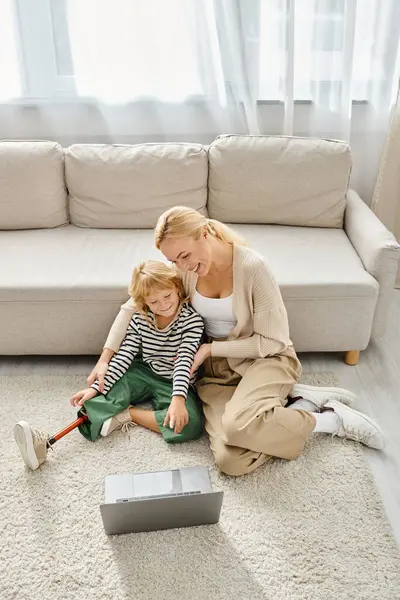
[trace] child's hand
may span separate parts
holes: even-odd
[[[73,406],[82,406],[86,401],[91,399],[95,397],[98,393],[94,388],[88,388],[83,390],[79,391],[75,394],[74,394],[70,400],[70,404]]]
[[[185,405],[186,399],[182,396],[173,396],[173,397],[163,424],[165,427],[169,425],[171,429],[174,429],[174,434],[179,434],[185,426],[189,421],[189,415]]]

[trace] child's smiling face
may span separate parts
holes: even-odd
[[[173,287],[153,292],[148,296],[145,297],[145,301],[150,310],[156,315],[163,317],[170,318],[174,317],[178,310],[181,302],[177,289],[174,285]]]

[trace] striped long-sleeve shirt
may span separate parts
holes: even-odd
[[[190,305],[183,304],[177,316],[166,328],[162,329],[157,328],[154,314],[150,312],[147,319],[141,313],[134,313],[129,325],[125,338],[121,345],[119,350],[111,359],[107,373],[104,380],[104,391],[105,395],[127,370],[135,357],[140,351],[143,359],[157,375],[172,380],[173,384],[172,396],[178,395],[187,397],[189,383],[195,381],[195,375],[190,379],[190,372],[194,357],[199,347],[204,328],[203,320]],[[91,386],[99,391],[98,380]]]

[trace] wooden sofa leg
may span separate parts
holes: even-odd
[[[345,356],[345,363],[352,366],[357,365],[359,361],[360,351],[354,350],[349,350],[351,351],[346,351]]]

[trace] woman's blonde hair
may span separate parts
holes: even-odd
[[[167,289],[176,288],[182,304],[188,301],[183,285],[182,280],[177,271],[173,268],[160,261],[149,260],[142,263],[133,270],[131,283],[129,292],[133,300],[138,311],[147,316],[150,309],[146,303],[146,299],[150,294]]]
[[[162,214],[158,220],[155,230],[155,245],[159,249],[162,242],[167,238],[192,237],[199,239],[203,229],[211,235],[225,242],[232,244],[246,245],[246,241],[232,229],[219,221],[207,218],[197,211],[188,207],[180,206],[175,206]]]

